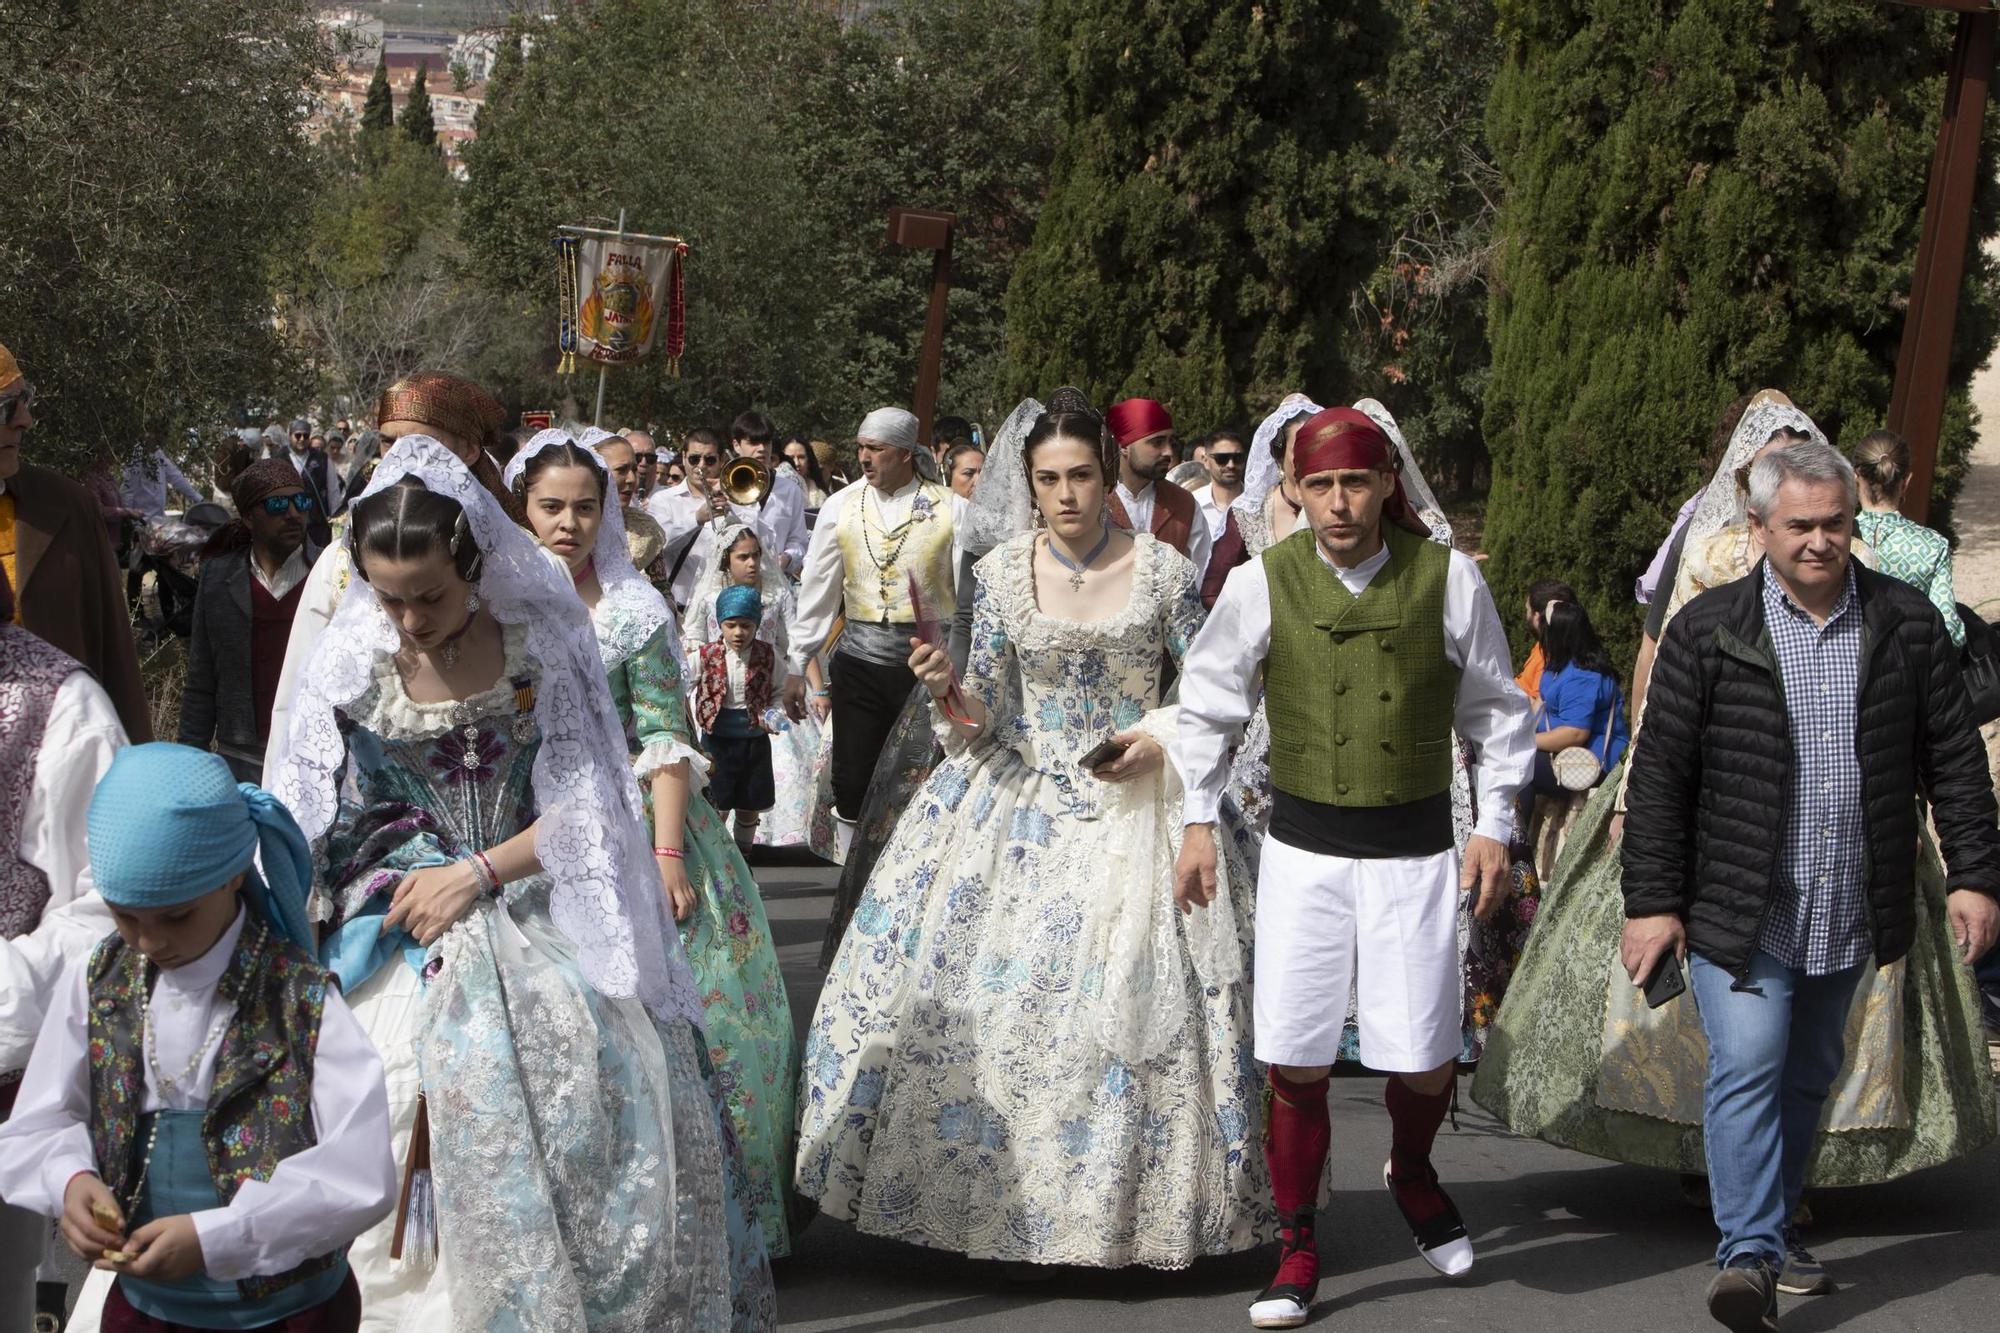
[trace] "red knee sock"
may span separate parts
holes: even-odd
[[[1410,1087],[1401,1077],[1392,1075],[1385,1082],[1384,1102],[1392,1122],[1391,1181],[1413,1221],[1424,1221],[1445,1208],[1444,1198],[1438,1191],[1430,1158],[1436,1135],[1450,1108],[1453,1088],[1449,1085],[1436,1094],[1423,1094]]]
[[[1290,1283],[1310,1289],[1317,1279],[1317,1259],[1312,1212],[1316,1207],[1330,1145],[1330,1126],[1327,1097],[1329,1079],[1326,1075],[1307,1083],[1294,1083],[1273,1068],[1269,1074],[1271,1092],[1265,1142],[1274,1200],[1281,1222],[1282,1259],[1274,1285]]]

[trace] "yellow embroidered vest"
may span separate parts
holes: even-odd
[[[940,484],[923,481],[911,498],[907,518],[895,527],[885,528],[883,508],[873,486],[863,486],[855,498],[842,508],[837,535],[844,566],[844,614],[849,622],[860,624],[910,624],[916,621],[907,586],[913,573],[931,602],[929,611],[943,622],[954,612],[953,526],[951,492]]]

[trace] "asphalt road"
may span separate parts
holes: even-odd
[[[1700,1305],[1715,1238],[1710,1218],[1682,1203],[1674,1178],[1664,1173],[1617,1165],[1516,1138],[1467,1102],[1441,1136],[1436,1160],[1479,1245],[1479,1263],[1468,1278],[1449,1284],[1423,1265],[1378,1178],[1389,1140],[1378,1081],[1336,1080],[1333,1097],[1336,1189],[1321,1211],[1322,1281],[1313,1329],[1530,1333],[1692,1333],[1715,1329]],[[799,1333],[886,1333],[890,1330],[948,1330],[952,1333],[1152,1333],[1247,1329],[1246,1304],[1269,1277],[1270,1253],[1205,1260],[1186,1272],[1064,1270],[1035,1284],[1014,1282],[999,1266],[862,1235],[846,1224],[820,1217],[776,1270],[782,1327]],[[1789,1333],[1839,1329],[1993,1333],[2000,1325],[2000,1148],[1887,1185],[1816,1193],[1809,1243],[1842,1286],[1830,1297],[1786,1299],[1783,1327]],[[797,1021],[803,1028],[823,979],[815,964],[836,872],[798,858],[757,867]]]

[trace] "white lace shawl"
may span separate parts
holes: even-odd
[[[598,615],[592,616],[597,628],[602,660],[607,669],[638,653],[662,625],[669,626],[669,643],[679,642],[673,615],[662,594],[640,574],[631,561],[622,508],[614,495],[607,495],[593,552],[594,567],[602,590]],[[550,448],[573,443],[591,457],[609,479],[610,469],[595,446],[598,440],[616,437],[592,427],[581,441],[556,428],[539,431],[511,458],[503,474],[503,485],[512,490],[531,459]]]
[[[1279,483],[1281,466],[1271,447],[1281,436],[1283,430],[1293,419],[1318,413],[1325,409],[1302,393],[1294,393],[1287,396],[1276,409],[1261,422],[1254,433],[1246,466],[1244,490],[1231,505],[1240,514],[1263,516],[1266,499]]]
[[[985,460],[966,511],[962,542],[965,552],[979,557],[1013,537],[1033,527],[1034,505],[1023,452],[1025,437],[1046,408],[1040,401],[1027,397],[1010,413],[985,452]]]
[[[693,631],[698,627],[712,632],[716,599],[728,582],[728,552],[744,534],[757,536],[762,552],[759,563],[759,586],[760,600],[767,614],[780,605],[790,585],[778,568],[768,540],[758,525],[733,520],[718,536],[714,548],[714,558],[704,569],[687,604],[690,655],[698,648]],[[710,641],[710,633],[700,635],[700,644]],[[785,646],[773,644],[782,652]]]
[[[703,1010],[676,931],[669,922],[626,753],[589,617],[569,580],[450,451],[430,436],[403,437],[380,462],[363,499],[409,476],[461,505],[483,561],[476,589],[483,605],[503,625],[525,627],[524,651],[538,678],[534,711],[541,738],[531,777],[537,805],[535,848],[549,881],[553,923],[573,942],[584,977],[605,996],[640,998],[657,1016],[699,1023]],[[291,719],[289,750],[270,785],[313,842],[323,838],[336,818],[346,745],[335,716],[367,691],[380,660],[401,647],[398,632],[365,579],[356,578],[311,653]],[[315,891],[316,917],[325,920],[330,904]]]

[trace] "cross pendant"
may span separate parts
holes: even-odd
[[[1080,591],[1084,581],[1081,571],[1074,571],[1069,575],[1068,582],[1074,591]]]

